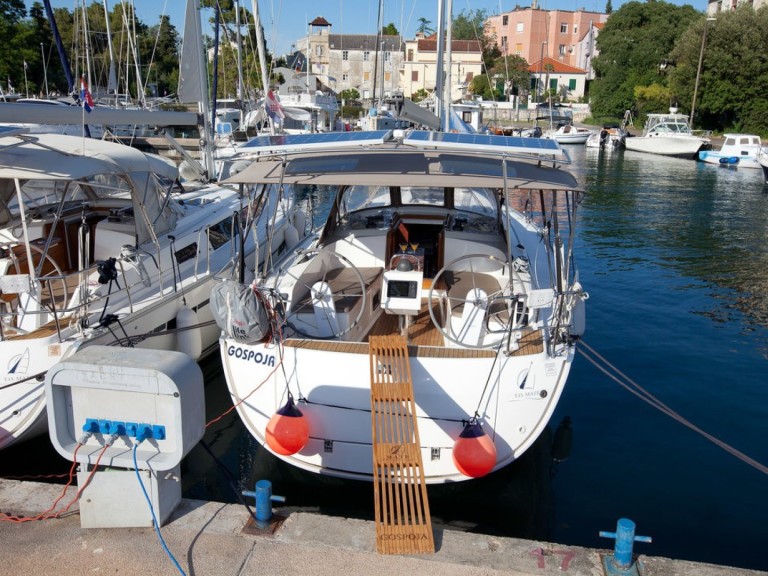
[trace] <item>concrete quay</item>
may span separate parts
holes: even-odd
[[[253,529],[246,509],[240,505],[184,499],[161,531],[168,548],[187,576],[230,576],[310,574],[319,576],[408,574],[450,576],[500,575],[523,576],[603,576],[602,556],[612,555],[612,550],[595,550],[549,543],[468,533],[435,528],[436,553],[408,556],[383,555],[376,553],[374,524],[370,521],[333,517],[281,508],[277,512],[286,519],[270,534]],[[154,528],[125,528],[81,529],[76,502],[67,513],[56,519],[15,523],[6,520],[0,523],[3,560],[0,564],[0,575],[38,574],[64,576],[91,574],[113,574],[165,576],[181,573],[164,550]],[[61,493],[63,486],[0,479],[0,511],[5,515],[34,517],[47,510]],[[768,574],[764,572],[639,555],[640,576],[755,576]],[[61,503],[68,502],[76,492],[73,485]]]

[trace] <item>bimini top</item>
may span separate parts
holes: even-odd
[[[0,132],[0,178],[77,180],[100,174],[115,173],[153,173],[172,180],[178,178],[178,170],[172,161],[153,155],[148,155],[128,146],[107,141],[57,134],[42,134],[28,135],[10,132]]]
[[[546,139],[415,131],[403,133],[393,138],[390,131],[331,133],[290,136],[258,137],[247,145],[255,160],[245,169],[224,182],[233,184],[271,183],[333,185],[349,185],[354,184],[408,186],[453,186],[503,188],[506,180],[507,187],[566,190],[581,190],[572,173],[557,167],[557,161],[569,158],[555,141]]]

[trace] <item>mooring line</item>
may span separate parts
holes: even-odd
[[[683,425],[696,432],[713,443],[764,474],[768,475],[768,467],[698,427],[662,402],[623,373],[584,341],[580,339],[577,349],[591,364],[628,391]],[[595,356],[600,362],[585,352],[582,347]],[[611,369],[614,373],[609,372],[605,366]]]

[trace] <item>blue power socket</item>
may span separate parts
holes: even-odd
[[[142,441],[147,439],[166,440],[166,428],[164,425],[143,423],[116,421],[101,419],[87,418],[82,428],[83,432],[95,434],[126,436],[132,438],[136,438]]]

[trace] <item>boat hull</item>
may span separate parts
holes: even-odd
[[[755,157],[743,156],[725,155],[719,152],[706,150],[698,152],[698,159],[703,162],[720,166],[734,168],[757,169],[761,168],[761,166]]]
[[[641,152],[652,154],[676,157],[689,158],[695,158],[698,152],[707,144],[707,140],[693,136],[669,137],[671,136],[639,136],[635,137],[630,137],[625,140],[625,146],[626,150]]]
[[[253,436],[279,458],[292,465],[317,474],[349,479],[373,480],[371,393],[371,367],[367,343],[320,343],[304,340],[283,346],[273,343],[247,345],[222,337],[221,351],[229,392],[243,422]],[[512,356],[501,353],[411,347],[409,362],[415,398],[420,448],[426,482],[433,485],[470,479],[460,473],[452,458],[454,443],[463,429],[463,423],[479,411],[484,423],[484,431],[493,438],[497,453],[495,470],[508,465],[528,449],[546,427],[561,395],[573,357],[573,347],[560,357],[548,357],[543,350],[534,355]],[[309,440],[302,450],[292,455],[277,454],[267,445],[265,433],[270,418],[287,401],[287,390],[307,401],[297,404],[309,423]]]

